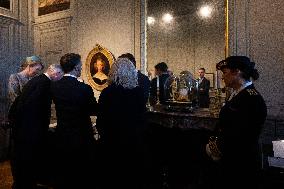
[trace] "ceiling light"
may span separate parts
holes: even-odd
[[[162,20],[166,23],[171,23],[173,19],[173,16],[171,14],[167,13],[163,15]]]
[[[202,17],[206,18],[210,17],[212,12],[212,8],[210,6],[206,5],[204,6],[202,6],[199,11],[199,12],[201,16]]]
[[[155,18],[154,17],[150,17],[150,15],[147,19],[147,23],[150,25],[153,25],[155,22]]]

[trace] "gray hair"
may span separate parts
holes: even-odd
[[[128,58],[118,58],[111,67],[109,74],[108,83],[111,84],[120,85],[124,88],[128,89],[132,89],[138,86],[138,81],[137,72],[134,65],[133,64]]]
[[[48,68],[48,70],[53,71],[59,72],[63,72],[62,67],[58,64],[51,64]]]

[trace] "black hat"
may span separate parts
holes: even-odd
[[[216,69],[219,70],[220,70],[225,67],[231,69],[238,69],[242,71],[252,71],[250,70],[254,69],[255,63],[250,61],[250,59],[248,57],[244,56],[231,56],[223,60],[218,63],[217,62]]]

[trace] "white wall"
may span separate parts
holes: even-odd
[[[230,17],[230,55],[247,55],[256,63],[256,67],[260,73],[260,78],[254,83],[263,96],[268,106],[268,114],[284,120],[284,89],[283,85],[284,81],[284,50],[284,25],[283,21],[284,15],[284,1],[272,0],[268,1],[264,0],[253,0],[249,1],[245,0],[240,0],[236,1],[230,1],[230,11],[229,9]]]

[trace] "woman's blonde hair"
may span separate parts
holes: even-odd
[[[129,59],[125,58],[118,58],[111,67],[109,74],[108,83],[122,86],[124,88],[128,89],[132,89],[138,86],[138,83],[137,72],[133,64]]]

